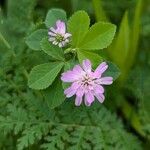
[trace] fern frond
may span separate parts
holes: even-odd
[[[21,150],[27,147],[36,143],[41,140],[46,141],[40,147],[50,150],[57,149],[72,149],[70,150],[77,149],[92,149],[96,150],[105,149],[123,149],[123,150],[128,148],[128,143],[130,143],[130,150],[140,150],[141,148],[138,140],[133,136],[125,131],[120,120],[119,122],[115,115],[112,114],[105,108],[96,104],[90,108],[83,107],[77,109],[72,106],[74,105],[66,104],[64,105],[57,110],[46,110],[46,114],[47,113],[54,115],[48,120],[43,118],[39,120],[35,115],[34,118],[32,112],[26,111],[22,108],[17,108],[16,106],[9,104],[8,107],[8,114],[7,118],[0,118],[1,122],[0,127],[1,130],[5,129],[5,131],[9,132],[13,129],[15,134],[21,133],[21,137],[18,140],[18,150]],[[42,101],[44,105],[44,101],[40,100]]]

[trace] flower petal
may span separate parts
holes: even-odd
[[[71,86],[71,88],[77,90],[81,85],[77,82],[73,82]]]
[[[65,41],[60,42],[62,43],[63,47],[67,44],[66,43]]]
[[[57,45],[59,43],[56,41],[51,42],[55,45]]]
[[[99,79],[98,78],[98,83],[104,85],[109,85],[113,83],[113,78],[111,77],[103,77]]]
[[[48,39],[50,42],[55,41],[55,38],[53,37],[51,37]]]
[[[94,100],[94,96],[93,93],[89,92],[85,94],[85,98],[84,101],[85,99],[85,104],[86,106],[90,106]]]
[[[67,98],[72,97],[76,92],[76,90],[71,87],[67,88],[64,92],[64,94],[65,94]]]
[[[50,31],[48,31],[48,35],[51,36],[56,36],[56,33],[54,33]]]
[[[97,84],[94,89],[94,92],[97,93],[104,93],[104,88],[100,85]]]
[[[64,38],[66,39],[72,36],[70,33],[65,33]]]
[[[75,103],[76,106],[80,106],[82,101],[82,97],[76,96]]]
[[[73,71],[69,71],[62,73],[61,80],[65,82],[73,82],[77,79],[77,75],[76,74],[75,75]]]
[[[95,94],[95,96],[101,104],[102,103],[103,103],[105,98],[103,94],[101,93],[97,93],[99,94]]]
[[[108,66],[106,63],[107,62],[104,62],[100,64],[96,69],[94,73],[95,78],[100,78],[103,73],[107,70]]]
[[[83,87],[79,87],[76,93],[76,94],[78,97],[82,97],[84,95],[84,91]]]
[[[63,42],[68,43],[70,41],[67,39]]]
[[[91,69],[91,64],[90,60],[86,59],[87,60],[83,60],[82,66],[84,70],[85,71],[89,73],[90,73],[92,68]]]
[[[53,33],[57,33],[57,32],[52,26],[49,30],[53,32]]]
[[[60,48],[64,46],[62,45],[64,44],[60,43],[58,45]]]
[[[82,76],[80,75],[84,74],[84,72],[80,65],[75,65],[75,67],[73,69],[74,74],[79,75],[77,76]]]
[[[60,20],[57,20],[56,25],[57,30],[56,28],[57,32],[57,33],[61,34],[65,34],[66,30],[66,26],[64,22]]]

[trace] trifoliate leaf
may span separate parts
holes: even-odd
[[[116,26],[112,24],[108,23],[99,22],[95,24],[94,24],[87,33],[79,45],[80,50],[81,49],[90,50],[94,50],[103,49],[109,46],[113,39],[115,34],[116,28]]]
[[[42,50],[50,56],[54,58],[55,59],[64,61],[64,55],[62,49],[57,46],[54,45],[49,42],[47,38],[43,38],[41,42],[41,46]]]
[[[42,91],[42,92],[47,103],[50,108],[54,108],[60,105],[65,99],[64,91],[62,87],[62,81],[61,83],[60,77],[56,79],[51,86],[46,89],[47,90]]]
[[[59,62],[50,62],[52,63],[47,63],[36,66],[32,69],[29,75],[28,84],[30,88],[35,89],[44,89],[51,85],[56,77],[60,71],[64,64]]]
[[[26,38],[26,43],[29,47],[30,48],[34,50],[41,50],[40,43],[43,38],[47,36],[48,32],[46,29],[40,29],[34,32]]]
[[[45,21],[45,23],[47,27],[47,28],[55,26],[56,21],[59,20],[66,22],[67,18],[66,20],[67,16],[66,18],[66,12],[64,10],[60,9],[52,9],[48,11]]]
[[[79,11],[75,13],[74,13],[72,17],[69,19],[68,24],[68,30],[72,35],[72,45],[77,47],[85,35],[88,31],[89,25],[90,25],[90,21],[89,17],[87,13],[83,11]]]

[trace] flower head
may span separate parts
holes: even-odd
[[[66,33],[66,26],[64,22],[60,20],[57,20],[56,22],[56,26],[55,28],[53,27],[50,28],[48,32],[49,37],[49,41],[53,43],[54,45],[58,45],[59,47],[63,47],[69,42],[69,38],[71,35],[70,33]]]
[[[63,81],[72,83],[71,86],[64,91],[65,94],[67,98],[74,96],[72,95],[76,95],[75,104],[77,106],[78,106],[82,103],[83,99],[86,106],[90,106],[94,101],[96,96],[96,98],[101,104],[104,100],[105,99],[104,94],[104,89],[102,85],[108,85],[112,84],[113,80],[113,78],[111,77],[103,77],[102,74],[107,70],[108,66],[106,63],[106,62],[101,63],[96,69],[97,70],[93,71],[92,68],[90,60],[89,61],[88,59],[83,61],[82,66],[78,65],[74,66],[74,68],[62,74],[61,79]]]

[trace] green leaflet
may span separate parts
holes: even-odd
[[[109,76],[113,77],[113,80],[115,80],[119,77],[120,73],[120,71],[118,67],[114,64],[110,62],[107,62],[108,66],[109,66],[107,70],[106,69],[106,73],[105,71],[103,75],[105,76]]]
[[[99,55],[93,52],[83,50],[79,50],[77,51],[78,57],[80,64],[82,64],[82,61],[86,59],[89,59],[91,61],[94,68],[98,66],[101,62],[102,61],[102,57]]]
[[[64,61],[65,57],[64,59],[64,54],[61,48],[59,48],[59,47],[52,44],[48,41],[48,38],[43,38],[41,42],[41,46],[42,50],[50,56],[57,60],[58,60]]]
[[[31,36],[30,34],[26,39],[26,43],[29,47],[30,48],[33,50],[41,50],[41,48],[40,43],[43,38],[47,36],[48,32],[46,29],[41,29],[37,30],[32,33],[31,32]]]
[[[113,39],[115,34],[116,28],[116,26],[110,23],[107,23],[99,22],[97,23],[96,23],[92,26],[83,39],[79,45],[80,50],[81,49],[90,50],[94,50],[103,49],[109,46]]]
[[[53,83],[52,85],[45,90],[43,91],[42,92],[44,96],[45,100],[47,103],[48,107],[52,108],[51,109],[56,107],[60,105],[65,99],[64,91],[62,87],[62,83],[60,77],[58,77]]]
[[[36,66],[32,69],[29,75],[28,84],[30,88],[35,89],[44,89],[51,85],[58,74],[62,68],[64,64],[60,62],[49,62],[51,63],[47,63]]]
[[[74,13],[71,17],[68,22],[68,32],[72,34],[72,41],[71,43],[73,47],[78,47],[79,44],[85,35],[88,31],[90,23],[90,20],[88,14],[84,11],[78,11]]]
[[[53,27],[58,19],[59,20],[66,22],[67,18],[66,16],[66,12],[64,10],[60,9],[50,9],[47,14],[45,21],[45,25],[48,27],[46,28]]]

